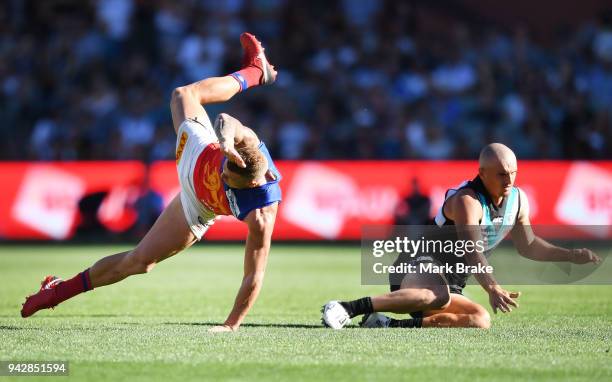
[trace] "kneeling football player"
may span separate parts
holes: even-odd
[[[454,255],[442,259],[431,256],[419,256],[407,260],[407,264],[416,269],[440,269],[440,273],[430,272],[410,272],[390,277],[390,293],[373,297],[366,297],[352,301],[331,301],[323,306],[323,325],[336,329],[344,328],[355,316],[364,315],[360,325],[364,327],[403,327],[408,328],[431,327],[464,327],[489,328],[491,324],[490,316],[486,309],[462,294],[469,272],[446,272],[448,262],[463,265],[459,269],[471,268],[484,269],[488,266],[486,258],[509,233],[520,255],[538,261],[570,262],[575,264],[598,263],[602,260],[589,249],[567,249],[555,246],[534,235],[529,222],[529,204],[525,193],[514,185],[517,169],[516,157],[509,148],[501,144],[494,143],[482,148],[479,159],[479,173],[472,181],[464,182],[459,188],[447,191],[446,198],[436,218],[436,225],[454,225],[458,239],[475,243],[483,239],[483,250],[479,251],[475,248],[460,258]],[[521,293],[507,291],[497,283],[492,273],[481,272],[473,274],[489,296],[489,300],[494,312],[500,311],[506,313],[518,307],[517,299]],[[394,319],[376,312],[408,313],[413,317],[406,319]],[[401,255],[395,264],[404,260]]]

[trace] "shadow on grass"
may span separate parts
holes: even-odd
[[[251,327],[284,328],[296,328],[317,329],[321,329],[324,327],[321,325],[307,324],[278,324],[272,323],[268,324],[256,323],[246,323],[241,325],[241,327]],[[221,322],[165,322],[164,325],[178,325],[201,326],[219,326],[224,324]]]
[[[112,331],[126,331],[133,330],[130,328],[126,328],[118,327],[114,325],[110,326],[102,326],[90,327],[82,326],[60,327],[48,327],[26,326],[21,327],[19,326],[12,326],[0,325],[0,331],[40,331],[40,330],[48,332],[82,332],[84,331],[89,332]]]
[[[0,325],[0,331],[3,330],[16,330],[14,331],[21,330],[30,330],[31,328],[24,327],[12,326]]]
[[[67,331],[95,331],[118,330],[130,330],[132,329],[118,327],[115,325],[128,326],[143,326],[160,325],[156,323],[117,322],[109,326],[88,327],[86,326],[74,326],[69,328],[61,327],[44,328],[29,326],[19,327],[21,326],[4,325],[0,325],[0,331],[7,330],[19,331],[22,330],[38,330]],[[323,325],[305,324],[279,324],[271,323],[267,324],[257,323],[248,323],[240,325],[243,327],[264,328],[281,328],[314,329],[323,329]],[[161,325],[201,326],[217,326],[224,324],[220,322],[165,322]],[[76,317],[88,317],[85,315],[81,316],[73,316]]]
[[[40,317],[41,318],[81,318],[85,317],[96,318],[101,318],[124,317],[145,317],[145,315],[141,316],[128,315],[122,314],[51,314],[53,315],[37,316],[36,318]],[[0,315],[0,318],[21,318],[19,312],[13,314],[6,314]],[[31,317],[27,319],[32,319]]]

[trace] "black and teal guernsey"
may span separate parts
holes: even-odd
[[[520,192],[518,187],[513,187],[509,195],[503,198],[502,202],[498,207],[494,204],[479,176],[476,176],[473,180],[464,182],[456,188],[447,190],[444,202],[435,218],[435,223],[439,226],[450,225],[454,225],[453,221],[445,216],[444,211],[444,207],[447,200],[461,190],[466,189],[471,189],[476,195],[483,209],[483,216],[479,223],[481,228],[482,236],[485,241],[485,251],[488,254],[506,237],[513,227],[517,219],[520,208]]]
[[[518,215],[520,211],[520,191],[518,187],[512,187],[510,194],[504,197],[499,206],[494,204],[480,177],[476,176],[473,180],[464,182],[456,188],[447,190],[444,202],[435,218],[436,225],[441,226],[455,225],[453,221],[444,215],[444,205],[448,199],[463,189],[471,189],[479,200],[482,207],[482,217],[479,223],[482,238],[484,242],[484,255],[488,258],[492,252],[503,240],[510,232],[518,219]],[[454,273],[445,275],[449,284],[450,290],[461,293],[469,276],[467,273]],[[435,254],[436,262],[454,264],[461,262],[465,263],[464,258],[448,254]]]
[[[489,257],[493,249],[497,247],[513,228],[517,220],[520,209],[520,191],[517,187],[513,187],[509,195],[504,197],[499,207],[494,204],[479,176],[472,180],[463,182],[456,188],[447,190],[444,202],[435,218],[435,225],[425,230],[424,238],[443,241],[450,240],[454,241],[458,239],[457,232],[453,226],[454,222],[444,215],[444,205],[448,199],[462,190],[471,189],[479,200],[482,207],[483,213],[478,227],[470,227],[466,229],[480,229],[481,237],[484,242],[484,256]],[[432,262],[438,265],[452,265],[453,269],[457,269],[457,263],[465,263],[464,257],[451,253],[438,252],[413,256],[405,253],[400,254],[394,264],[397,265],[401,263],[415,264]],[[450,292],[461,294],[470,274],[453,272],[443,274],[449,287]],[[399,289],[401,282],[405,275],[401,274],[390,274],[389,280],[391,291]]]

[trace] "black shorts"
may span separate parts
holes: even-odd
[[[467,279],[470,275],[455,273],[443,273],[445,280],[444,282],[448,285],[450,293],[462,295],[463,290],[466,284]],[[394,264],[396,265],[402,262],[419,267],[419,264],[424,263],[432,263],[441,266],[441,262],[430,256],[420,256],[408,260],[402,259],[399,256]],[[401,282],[406,274],[390,274],[389,277],[390,291],[393,292],[399,290]],[[410,315],[415,318],[423,318],[423,311],[419,311],[417,312],[411,312]]]

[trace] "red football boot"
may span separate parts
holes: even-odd
[[[273,83],[275,81],[277,73],[274,69],[274,66],[269,63],[265,55],[263,46],[260,41],[257,40],[255,36],[247,32],[241,34],[240,40],[243,50],[242,66],[245,68],[251,66],[259,68],[263,73],[259,81],[259,85],[265,85]]]
[[[56,276],[48,276],[42,281],[40,290],[36,293],[27,297],[25,302],[21,310],[21,316],[25,318],[30,316],[42,309],[54,308],[57,305],[56,300],[56,294],[55,287],[60,283],[64,281]]]

